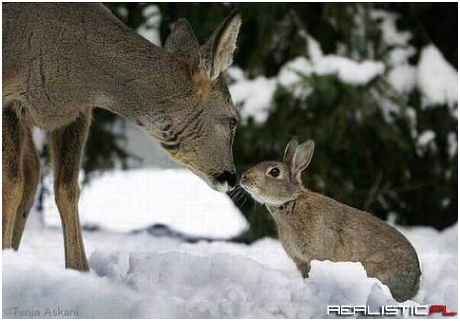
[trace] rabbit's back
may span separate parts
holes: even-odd
[[[378,218],[370,214],[348,206],[323,195],[305,190],[298,198],[289,212],[272,213],[278,226],[279,236],[287,252],[291,257],[309,262],[314,260],[349,261],[361,262],[370,276],[379,278],[383,283],[389,286],[394,297],[400,301],[411,298],[416,293],[421,272],[417,255],[412,246],[402,234]]]

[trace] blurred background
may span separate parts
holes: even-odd
[[[313,139],[317,145],[312,163],[303,175],[305,186],[398,225],[422,225],[442,229],[458,221],[457,170],[458,42],[457,27],[458,15],[457,4],[403,3],[384,4],[284,3],[256,4],[182,3],[105,3],[107,7],[127,25],[155,44],[162,47],[176,19],[184,17],[189,21],[200,41],[206,40],[223,19],[235,8],[241,11],[243,18],[234,65],[227,73],[229,88],[234,102],[240,109],[241,121],[237,131],[234,147],[235,162],[239,173],[262,160],[281,159],[287,141],[294,136],[300,140]],[[176,187],[189,180],[152,140],[119,117],[102,110],[96,110],[83,164],[83,189],[81,214],[87,230],[110,226],[109,220],[122,217],[115,226],[130,230],[149,228],[158,233],[175,231],[200,237],[228,238],[249,243],[265,236],[275,236],[274,224],[265,208],[244,195],[234,197],[231,211],[219,200],[209,203],[208,188],[203,186],[203,194],[197,195],[195,187],[181,189],[184,199],[178,199]],[[51,192],[51,172],[49,167],[43,167],[39,209],[51,214],[43,217],[47,224],[59,224],[57,210],[45,210],[55,206]],[[149,189],[150,183],[160,187],[168,185],[163,194],[141,192]],[[190,215],[186,212],[191,193],[193,201],[203,200]],[[234,227],[227,233],[214,233],[216,221],[223,225]],[[46,139],[39,139],[44,163],[48,163]],[[113,188],[111,198],[105,200],[114,210],[99,204],[108,192],[108,188]],[[124,198],[126,206],[119,206],[116,202]],[[96,222],[91,211],[100,213]],[[189,226],[201,226],[194,230]]]

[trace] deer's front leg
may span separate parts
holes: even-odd
[[[52,160],[55,173],[55,198],[59,211],[64,235],[66,268],[71,268],[84,271],[89,270],[86,257],[81,231],[78,212],[79,189],[78,182],[78,177],[84,144],[85,144],[89,129],[91,110],[85,113],[81,113],[77,119],[72,123],[64,128],[55,131],[51,133],[51,146]]]
[[[22,174],[23,186],[21,202],[17,210],[13,232],[12,243],[13,248],[17,251],[19,247],[29,212],[33,204],[40,176],[40,160],[34,144],[31,128],[25,124],[23,124],[22,129],[23,133],[22,152],[21,156],[22,162]]]

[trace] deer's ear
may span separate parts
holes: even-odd
[[[236,44],[239,31],[241,24],[241,16],[236,10],[233,13],[229,15],[221,25],[217,28],[213,34],[199,50],[199,68],[205,71],[206,75],[212,80],[217,78],[232,64],[233,58],[233,54],[236,48]]]
[[[167,51],[178,55],[183,58],[187,59],[192,57],[196,55],[199,48],[199,44],[195,35],[190,25],[186,19],[179,19],[174,25],[172,30],[166,41],[164,48]]]
[[[288,143],[285,150],[283,160],[284,163],[289,166],[292,162],[296,149],[298,145],[298,144],[297,140],[293,139],[291,139]]]
[[[315,144],[311,139],[297,146],[293,159],[290,165],[291,174],[301,183],[301,173],[309,164],[312,158],[314,150]]]

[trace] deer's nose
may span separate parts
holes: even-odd
[[[227,182],[230,187],[234,187],[236,184],[236,173],[234,172],[225,171],[215,176],[215,178],[218,182],[222,183]]]

